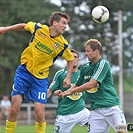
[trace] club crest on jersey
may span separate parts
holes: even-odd
[[[55,83],[55,81],[52,81],[51,85],[54,85]]]
[[[55,41],[54,48],[57,49],[58,48],[60,44],[56,42]]]
[[[75,93],[66,97],[70,98],[72,100],[77,100],[82,96],[82,92],[78,93]]]
[[[45,38],[46,35],[44,33],[40,32],[38,35],[39,37],[44,38]]]

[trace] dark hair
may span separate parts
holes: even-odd
[[[78,56],[79,58],[79,54],[76,50],[72,49],[71,48],[71,52],[76,53]]]
[[[91,39],[87,41],[84,46],[87,47],[85,46],[90,45],[90,47],[94,52],[96,49],[99,50],[100,54],[102,55],[102,44],[96,39]]]
[[[70,19],[70,16],[68,14],[61,12],[52,12],[50,17],[49,20],[50,27],[53,23],[53,21],[59,22],[61,18],[64,18],[68,20],[69,23]]]

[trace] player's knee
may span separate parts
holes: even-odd
[[[15,108],[11,108],[10,111],[10,116],[14,116],[18,115],[19,110]]]
[[[35,111],[35,114],[39,122],[40,121],[44,121],[45,117],[44,119],[44,112],[42,111],[37,110],[39,111]]]

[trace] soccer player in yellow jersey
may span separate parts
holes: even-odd
[[[12,98],[12,100],[11,109],[6,121],[6,126],[5,133],[14,133],[15,128],[17,124],[17,118],[23,98],[25,98],[27,93],[28,95],[29,100],[30,100],[34,101],[35,109],[35,116],[36,120],[35,127],[35,133],[45,133],[46,128],[45,113],[45,105],[47,101],[47,97],[48,81],[49,68],[54,62],[57,58],[59,56],[63,57],[67,62],[67,64],[68,72],[66,77],[63,82],[64,82],[64,87],[66,87],[70,86],[70,79],[72,71],[73,64],[72,62],[74,58],[68,46],[68,42],[63,38],[62,34],[63,34],[70,19],[69,15],[65,13],[59,12],[53,12],[50,17],[49,21],[50,23],[50,28],[49,26],[34,22],[23,23],[12,25],[13,26],[0,27],[0,34],[3,34],[9,31],[14,30],[25,30],[31,32],[32,36],[28,46],[23,52],[21,56],[21,63],[18,67],[15,74],[14,81],[13,89],[11,94]]]

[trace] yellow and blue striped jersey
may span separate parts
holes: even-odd
[[[32,22],[28,22],[25,27],[26,32],[27,31],[30,31],[32,35],[29,45],[23,52],[21,56],[21,64],[25,64],[27,69],[31,74],[40,79],[48,77],[49,72],[49,68],[54,62],[57,58],[59,55],[68,61],[72,61],[73,60],[73,56],[68,46],[68,42],[66,41],[62,35],[55,37],[54,38],[50,37],[49,28],[47,25],[43,25],[39,23]]]

